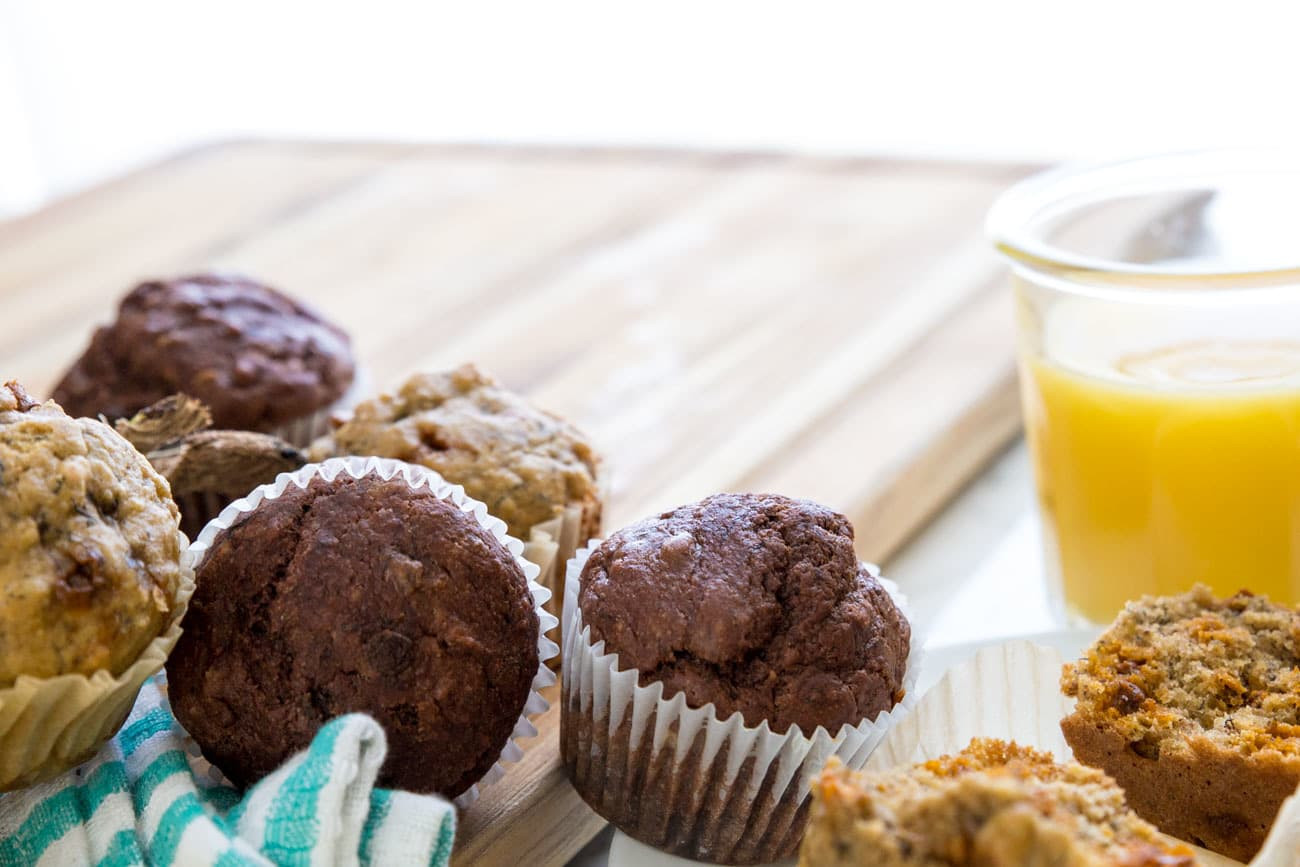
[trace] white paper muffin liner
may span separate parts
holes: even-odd
[[[352,382],[342,396],[329,405],[307,416],[287,422],[272,429],[269,433],[280,438],[301,449],[308,447],[314,440],[327,433],[332,429],[332,419],[337,416],[346,416],[360,401],[369,396],[372,389],[372,380],[367,370],[359,364],[355,369]]]
[[[793,854],[801,838],[809,804],[810,781],[832,755],[850,767],[859,769],[893,724],[915,705],[923,642],[913,633],[903,684],[903,701],[870,721],[843,725],[835,735],[820,726],[809,736],[793,725],[784,733],[773,732],[766,721],[756,727],[746,726],[740,712],[721,720],[713,703],[691,709],[683,692],[665,700],[662,682],[641,687],[636,669],[619,670],[618,654],[605,652],[603,641],[593,644],[577,603],[582,569],[600,540],[592,540],[567,563],[564,601],[561,748],[568,775],[590,806],[626,833],[660,849],[694,859],[737,864],[770,862]],[[891,581],[880,579],[910,624],[905,597]],[[870,573],[879,578],[879,569],[867,563]]]
[[[529,719],[548,711],[549,705],[539,691],[556,683],[556,677],[545,663],[559,652],[557,644],[545,635],[559,623],[545,608],[550,592],[536,582],[539,567],[523,558],[523,543],[507,534],[505,523],[489,514],[484,504],[467,496],[461,486],[448,484],[438,473],[426,468],[390,459],[349,457],[329,459],[319,464],[309,464],[292,473],[281,474],[273,483],[261,486],[228,506],[207,526],[190,547],[196,572],[217,535],[237,522],[243,514],[253,511],[264,501],[276,499],[291,487],[305,489],[316,478],[332,481],[343,473],[357,479],[373,474],[386,481],[400,477],[414,489],[426,489],[439,498],[450,501],[462,511],[472,515],[481,527],[492,533],[508,549],[527,579],[540,625],[537,643],[539,661],[530,692],[512,733],[496,762],[478,782],[454,800],[462,810],[477,799],[480,787],[499,780],[505,774],[504,763],[517,762],[524,754],[517,741],[536,736],[538,732]]]

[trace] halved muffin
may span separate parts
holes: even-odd
[[[1220,600],[1204,585],[1174,597],[1147,597],[1129,604],[1080,661],[1064,668],[1063,692],[1078,699],[1075,711],[1061,722],[1064,734],[1079,760],[1102,769],[1119,781],[1135,810],[1167,833],[1246,862],[1262,845],[1284,800],[1300,786],[1300,611],[1245,592]]]

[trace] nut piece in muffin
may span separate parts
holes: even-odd
[[[1123,791],[1100,771],[1073,763],[1056,764],[1051,754],[997,740],[975,739],[963,752],[910,767],[872,773],[852,772],[833,762],[813,785],[814,804],[800,859],[801,867],[929,867],[936,864],[963,867],[1023,867],[1027,865],[1059,865],[1073,867],[1193,867],[1198,862],[1189,847],[1168,842],[1126,806]]]
[[[855,556],[852,527],[845,517],[813,502],[773,495],[721,494],[643,521],[615,533],[586,556],[576,587],[567,588],[561,748],[569,778],[588,805],[622,830],[649,845],[689,858],[727,864],[765,863],[790,856],[798,846],[808,809],[808,781],[831,753],[860,763],[891,721],[879,718],[904,698],[912,630],[885,587]]]
[[[292,484],[280,496],[266,498],[216,535],[197,570],[198,589],[192,600],[185,631],[167,666],[173,710],[209,759],[239,785],[250,785],[307,745],[319,727],[335,716],[354,711],[374,715],[388,734],[389,754],[379,779],[382,786],[459,796],[495,764],[525,707],[538,666],[539,620],[525,575],[507,547],[454,503],[396,477],[388,481],[373,473],[358,479],[342,472],[331,481],[317,474],[305,488]]]
[[[170,622],[181,580],[179,518],[167,484],[129,443],[101,421],[71,418],[52,402],[39,404],[12,382],[0,388],[0,634],[0,686],[11,686],[20,675],[42,678],[107,670],[115,676],[127,668]]]
[[[910,645],[911,627],[882,585],[855,556],[852,527],[844,516],[816,503],[777,495],[719,494],[633,525],[611,535],[586,561],[578,603],[594,642],[605,641],[605,652],[618,653],[620,668],[638,670],[642,686],[662,682],[666,699],[681,691],[692,708],[713,702],[721,719],[739,711],[749,727],[765,722],[777,733],[796,725],[809,736],[819,725],[834,733],[843,725],[871,719],[899,703]]]
[[[144,282],[122,299],[115,322],[97,329],[87,350],[72,366],[55,389],[54,397],[71,415],[123,418],[174,393],[185,392],[209,406],[216,428],[268,432],[325,411],[345,394],[356,375],[347,334],[303,305],[265,285],[240,276],[199,274],[180,278]]]
[[[1136,812],[1168,833],[1242,861],[1250,860],[1263,843],[1283,801],[1300,786],[1300,612],[1244,592],[1220,601],[1203,585],[1177,597],[1147,597],[1129,604],[1080,661],[1066,666],[1061,683],[1065,694],[1077,698],[1076,710],[1062,722],[1062,731],[1079,760],[1107,771],[1123,787]]]
[[[599,532],[600,504],[597,482],[598,459],[586,438],[565,420],[537,408],[473,366],[466,365],[447,373],[414,375],[395,392],[359,404],[348,421],[314,444],[307,455],[314,461],[349,455],[391,458],[431,468],[452,483],[462,485],[469,496],[486,503],[489,513],[507,523],[509,534],[527,542],[533,527],[559,517],[569,504],[583,506],[583,526],[579,534],[580,544]]]

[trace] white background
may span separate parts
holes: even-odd
[[[0,211],[14,212],[162,154],[214,138],[249,135],[650,144],[973,157],[1051,158],[1098,157],[1207,145],[1300,142],[1298,16],[1292,3],[1000,0],[977,2],[601,2],[457,3],[269,0],[0,0]]]

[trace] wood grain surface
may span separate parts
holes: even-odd
[[[862,556],[884,562],[1018,431],[1011,303],[980,230],[993,197],[1029,167],[659,151],[242,142],[204,148],[0,226],[0,379],[16,378],[44,394],[128,288],[141,278],[212,267],[249,272],[309,301],[349,329],[377,384],[391,385],[413,370],[439,370],[471,359],[585,429],[603,449],[611,474],[610,528],[719,490],[768,490],[822,500],[851,516]],[[562,778],[555,747],[558,714],[545,715],[524,759],[462,816],[455,861],[462,864],[562,864],[602,826]]]

